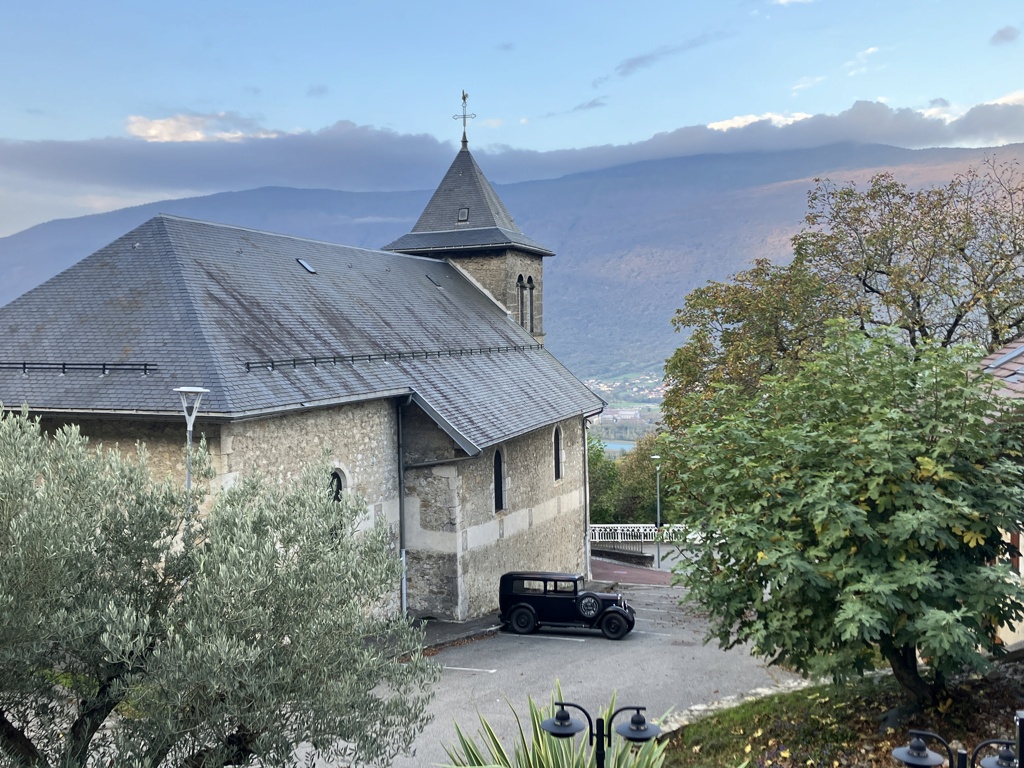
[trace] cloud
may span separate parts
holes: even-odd
[[[96,139],[84,141],[0,141],[0,235],[57,216],[71,216],[153,200],[269,186],[365,191],[431,190],[450,164],[458,145],[421,134],[410,135],[344,121],[315,132],[285,133],[250,127],[250,133],[229,140],[195,139],[188,131],[204,136],[218,132],[194,114],[188,119],[139,122],[136,127],[147,126],[146,137]],[[636,162],[710,153],[755,152],[809,148],[844,142],[885,144],[911,148],[939,146],[990,146],[1024,141],[1024,90],[956,113],[945,100],[935,98],[926,110],[895,108],[877,101],[859,101],[837,114],[773,113],[737,116],[704,125],[685,126],[635,143],[542,152],[472,145],[475,157],[493,183],[549,178]],[[185,139],[167,140],[176,131],[185,133]],[[241,126],[227,121],[237,132]],[[163,140],[149,140],[154,133]]]
[[[1007,95],[988,103],[998,105],[1020,105],[1024,104],[1024,90],[1016,91]]]
[[[879,51],[878,47],[873,46],[855,54],[854,59],[845,63],[844,66],[848,76],[857,76],[868,72],[868,58]]]
[[[801,91],[808,89],[826,80],[825,76],[806,76],[801,78],[791,87],[791,93],[795,95]]]
[[[22,141],[0,140],[0,186],[18,182],[71,184],[90,189],[92,194],[123,193],[145,190],[178,191],[191,194],[274,185],[347,189],[351,191],[425,189],[428,178],[441,176],[451,161],[452,145],[425,135],[408,135],[342,121],[315,132],[288,133],[259,130],[227,140],[208,139],[203,121],[168,119],[164,121],[138,121],[135,127],[146,134],[137,138],[110,138],[81,141]],[[169,139],[176,130],[183,134],[180,140]]]
[[[1020,32],[1019,28],[1012,26],[1005,26],[994,33],[990,40],[990,44],[995,45],[1002,45],[1016,42],[1019,36]]]
[[[606,101],[604,97],[597,97],[574,107],[571,111],[576,112],[586,111],[607,106]]]
[[[129,116],[126,126],[128,135],[143,139],[148,142],[182,142],[235,141],[249,137],[270,138],[280,134],[262,129],[256,121],[230,112],[223,112],[211,114],[186,114],[156,119],[152,119],[139,116]]]
[[[711,130],[724,131],[745,127],[752,124],[767,121],[772,125],[777,127],[789,125],[800,120],[808,119],[813,115],[806,113],[795,113],[788,115],[784,115],[777,113],[767,113],[760,115],[751,115],[737,116],[726,120],[710,123],[706,126]]]
[[[307,90],[306,95],[307,97],[314,98],[322,97],[327,95],[329,91],[328,85],[320,84],[316,84],[310,86]]]
[[[653,66],[663,59],[689,51],[704,46],[722,39],[726,36],[722,33],[705,33],[675,45],[665,45],[651,52],[625,59],[616,66],[615,73],[621,77],[629,77],[639,71]]]

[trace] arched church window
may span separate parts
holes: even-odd
[[[520,274],[517,280],[518,323],[523,327],[526,328],[526,284],[523,275]]]
[[[343,495],[346,489],[346,483],[343,471],[337,468],[332,471],[330,481],[330,489],[333,501],[341,501]]]
[[[494,508],[495,512],[505,509],[505,497],[503,459],[502,453],[500,449],[496,449],[494,456]]]
[[[554,477],[556,481],[562,479],[563,470],[562,465],[562,436],[559,426],[554,429],[553,443],[554,465]]]
[[[527,278],[526,285],[527,283],[528,295],[527,301],[528,307],[528,323],[523,326],[532,334],[534,331],[534,293],[535,285],[532,276]]]

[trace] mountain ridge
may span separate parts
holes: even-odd
[[[548,347],[580,378],[606,378],[633,372],[656,372],[682,339],[672,329],[670,319],[690,290],[711,280],[723,280],[759,257],[785,262],[790,256],[790,238],[802,228],[807,195],[818,177],[862,183],[878,172],[889,171],[912,186],[935,186],[990,157],[1015,161],[1024,154],[1024,145],[974,149],[948,148],[909,150],[882,145],[845,143],[811,149],[692,156],[639,162],[550,179],[493,185],[524,233],[557,253],[545,263],[545,323]],[[368,248],[378,248],[411,230],[433,191],[361,192],[269,186],[247,190],[160,201],[87,216],[49,221],[0,239],[0,262],[4,267],[0,304],[5,304],[160,212]]]

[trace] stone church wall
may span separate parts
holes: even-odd
[[[454,442],[414,405],[403,409],[403,436],[407,463],[444,461],[406,472],[406,519],[409,610],[415,615],[462,620],[497,610],[497,578],[504,571],[526,569],[585,571],[584,429],[580,417],[559,423],[563,461],[562,479],[554,479],[554,426],[546,427],[484,451],[480,457],[457,459]],[[272,478],[286,479],[297,476],[305,467],[323,461],[343,471],[347,487],[368,500],[367,521],[382,516],[392,525],[397,546],[399,518],[396,415],[393,401],[385,400],[289,414],[272,418],[217,424],[196,419],[194,441],[205,435],[216,473],[213,488],[230,486],[244,473],[257,470]],[[84,420],[79,426],[92,441],[134,452],[136,442],[145,442],[153,477],[184,482],[185,417],[179,423],[123,420]],[[494,451],[501,451],[505,470],[505,509],[494,510]],[[51,431],[61,423],[45,418],[43,427]]]
[[[409,581],[409,607],[415,614],[461,620],[497,610],[497,577],[508,570],[531,569],[585,571],[585,539],[584,434],[581,418],[560,423],[564,472],[558,481],[554,476],[554,426],[547,427],[483,452],[478,458],[410,470],[406,472]],[[505,471],[505,509],[494,511],[494,453],[501,450]],[[414,444],[431,433],[431,425],[421,423],[420,429],[405,428],[410,437],[409,452],[416,452]]]
[[[197,445],[204,435],[216,475],[211,484],[211,490],[232,485],[243,472],[259,471],[270,478],[284,480],[296,477],[308,466],[321,462],[342,470],[347,487],[366,500],[370,511],[397,525],[398,503],[394,407],[390,401],[376,401],[289,414],[277,417],[221,424],[201,421],[201,413],[194,424],[193,439]],[[148,454],[148,464],[155,479],[177,478],[184,485],[186,429],[183,415],[180,422],[155,422],[123,420],[82,420],[78,422],[82,433],[92,441],[127,452],[134,452],[136,443],[144,443]],[[41,425],[48,431],[58,428],[62,422],[45,418]],[[328,486],[330,478],[325,472],[323,483]]]
[[[497,580],[501,573],[512,570],[545,570],[585,572],[586,499],[584,478],[585,434],[581,418],[560,422],[563,471],[561,480],[554,479],[554,426],[543,428],[502,446],[507,468],[506,475],[507,509],[488,520],[477,514],[468,515],[465,545],[460,570],[472,617],[497,609]],[[477,490],[484,481],[476,473],[482,468],[493,474],[492,451],[485,467],[473,468],[474,479],[466,483]],[[486,486],[493,499],[493,482],[489,477]]]
[[[525,278],[532,277],[534,282],[533,301],[533,335],[539,338],[543,338],[543,257],[528,254],[515,250],[509,250],[499,254],[487,253],[476,256],[467,256],[451,257],[451,261],[467,272],[497,300],[502,303],[516,321],[527,328],[519,314],[517,280],[520,274]]]

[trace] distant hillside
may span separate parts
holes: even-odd
[[[545,326],[549,348],[581,378],[607,378],[630,372],[657,372],[681,339],[671,330],[670,319],[688,291],[711,280],[725,279],[759,256],[785,261],[790,255],[789,239],[801,228],[807,195],[815,177],[862,181],[885,169],[916,185],[940,184],[992,154],[1005,159],[1024,155],[1024,145],[985,150],[941,149],[911,151],[886,146],[845,144],[800,151],[699,156],[634,164],[551,180],[494,186],[525,233],[558,253],[545,264]],[[409,231],[433,190],[410,193],[360,193],[282,188],[265,188],[148,204],[98,215],[48,222],[0,240],[1,306],[159,212],[372,248],[380,246]]]

